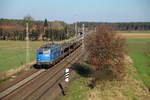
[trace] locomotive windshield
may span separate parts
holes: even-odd
[[[43,50],[44,54],[45,55],[49,55],[50,51],[49,53],[49,49],[45,49]]]
[[[39,54],[43,54],[43,52],[41,51],[39,51]]]

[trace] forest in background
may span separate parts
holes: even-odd
[[[26,16],[22,19],[5,19],[1,18],[0,21],[0,40],[25,40],[26,38],[26,24],[28,21],[29,25],[29,36],[30,40],[42,40],[51,41],[55,40],[56,41],[67,39],[76,35],[77,33],[75,32],[79,32],[82,30],[82,26],[84,23],[86,31],[93,30],[97,31],[96,30],[96,28],[101,25],[107,25],[111,27],[115,30],[120,31],[141,31],[150,30],[150,22],[125,22],[115,23],[97,22],[77,22],[72,24],[68,24],[62,21],[49,21],[46,19],[42,21],[38,20],[34,20],[31,16]],[[77,25],[77,29],[76,27],[75,25]]]
[[[149,30],[150,30],[150,22],[121,22],[115,23],[111,22],[113,23],[107,22],[80,22],[78,23],[79,27],[81,27],[83,23],[85,26],[86,27],[90,30],[95,30],[95,27],[102,25],[107,25],[111,27],[115,30],[120,31],[129,31],[127,30],[134,31]]]
[[[43,21],[34,20],[31,16],[27,16],[22,19],[0,19],[0,40],[25,40],[26,38],[26,23],[30,24],[29,25],[29,36],[30,40],[45,40],[49,41],[56,40],[54,41],[67,39],[74,36],[75,34],[75,32],[73,24],[66,24],[65,22],[59,21],[51,21],[51,22],[46,19]]]

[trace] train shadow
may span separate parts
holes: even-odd
[[[39,65],[35,64],[34,63],[33,68],[38,69],[48,69],[52,67],[54,65]]]

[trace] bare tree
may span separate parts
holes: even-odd
[[[124,47],[125,43],[124,39],[123,39],[110,28],[110,27],[102,25],[101,27],[97,28],[97,32],[89,35],[86,39],[86,49],[88,53],[88,60],[93,66],[94,74],[94,78],[97,80],[101,79],[100,78],[108,76],[108,78],[110,78],[121,79],[124,75],[125,70],[124,61]],[[104,75],[101,74],[103,73]]]

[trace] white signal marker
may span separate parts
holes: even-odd
[[[66,68],[65,71],[65,82],[69,82],[69,68]]]
[[[67,78],[66,77],[65,82],[69,82],[69,78]]]
[[[66,68],[65,71],[67,73],[69,73],[69,68]]]

